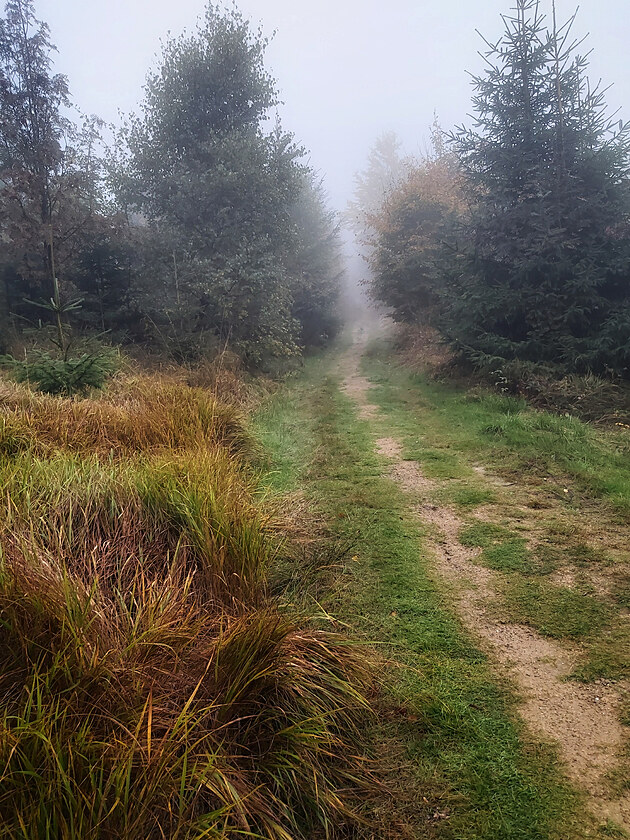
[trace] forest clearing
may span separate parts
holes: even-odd
[[[270,393],[243,384],[231,373],[210,368],[187,384],[191,374],[119,374],[105,397],[75,400],[33,395],[23,386],[2,385],[3,557],[2,602],[5,712],[0,803],[2,836],[188,836],[232,836],[233,831],[283,837],[342,830],[368,837],[621,837],[628,824],[628,764],[629,660],[627,514],[630,497],[627,430],[593,431],[579,421],[535,411],[514,398],[427,382],[400,365],[380,336],[370,339],[371,322],[340,347],[308,362],[302,374]],[[546,451],[534,462],[525,440],[545,429]]]

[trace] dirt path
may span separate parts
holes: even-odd
[[[474,562],[479,550],[462,547],[458,538],[463,522],[452,508],[432,504],[430,500],[440,484],[424,476],[417,462],[403,459],[401,443],[390,437],[376,439],[376,451],[389,460],[388,474],[409,496],[412,507],[423,522],[431,526],[429,544],[437,573],[453,593],[454,605],[463,623],[491,656],[498,669],[515,684],[522,699],[521,714],[533,732],[556,744],[571,781],[586,793],[591,809],[602,820],[610,819],[630,832],[630,796],[610,798],[607,777],[620,767],[626,736],[619,719],[620,696],[615,685],[587,685],[565,680],[577,665],[580,650],[542,637],[529,627],[502,622],[492,617],[487,608],[497,592],[500,575]],[[371,383],[358,371],[367,338],[358,331],[352,348],[343,356],[340,367],[346,393],[356,402],[360,418],[370,421],[378,420],[380,410],[368,400]]]

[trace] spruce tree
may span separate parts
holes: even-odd
[[[605,111],[604,92],[590,88],[586,73],[587,63],[571,33],[572,20],[562,27],[547,29],[536,0],[517,0],[514,15],[504,17],[505,31],[499,43],[488,45],[486,73],[474,79],[476,123],[472,129],[460,129],[450,138],[458,155],[472,212],[469,223],[461,230],[459,267],[453,279],[452,301],[445,327],[458,348],[475,361],[495,364],[512,359],[559,364],[567,370],[630,373],[630,194],[628,189],[630,133],[628,124],[613,130]]]

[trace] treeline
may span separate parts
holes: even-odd
[[[52,70],[53,47],[47,25],[37,20],[32,0],[8,0],[0,28],[0,353],[20,345],[34,328],[40,345],[48,330],[57,355],[69,360],[83,336],[105,336],[109,343],[144,343],[181,360],[190,360],[228,346],[250,365],[258,366],[299,354],[304,346],[321,343],[338,328],[335,312],[341,270],[337,227],[319,183],[294,136],[269,120],[279,100],[275,83],[263,65],[266,41],[236,10],[222,11],[211,5],[195,33],[166,41],[158,68],[148,75],[143,103],[118,134],[114,147],[103,153],[102,124],[96,117],[74,120],[67,79]]]
[[[435,129],[433,151],[422,160],[403,160],[403,170],[377,203],[363,202],[362,220],[372,272],[371,293],[389,306],[398,322],[434,326],[459,356],[479,369],[509,375],[541,367],[558,374],[591,372],[630,379],[630,126],[607,118],[603,91],[589,84],[586,59],[571,32],[572,19],[562,26],[546,25],[537,0],[517,0],[513,15],[504,18],[505,30],[498,43],[487,43],[485,72],[474,79],[474,125],[447,134]],[[382,139],[357,185],[365,194],[366,184],[383,185],[384,173],[400,170],[400,154]]]

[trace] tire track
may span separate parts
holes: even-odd
[[[527,626],[498,621],[489,614],[487,607],[496,594],[501,575],[474,562],[480,551],[461,546],[458,533],[465,524],[451,508],[432,504],[430,500],[439,484],[425,476],[416,462],[404,460],[400,443],[391,437],[376,439],[375,450],[389,461],[388,476],[412,498],[412,508],[422,522],[429,525],[432,533],[428,541],[437,574],[453,593],[454,607],[467,630],[474,634],[499,668],[517,687],[521,698],[520,713],[532,731],[555,744],[574,785],[586,793],[591,810],[601,819],[611,819],[630,832],[630,795],[611,798],[606,777],[621,766],[627,735],[619,720],[620,696],[616,686],[586,685],[566,680],[579,661],[580,650],[543,637]],[[372,383],[358,371],[367,339],[361,331],[339,365],[344,390],[357,406],[359,418],[368,421],[378,420],[379,408],[369,402],[368,393]]]

